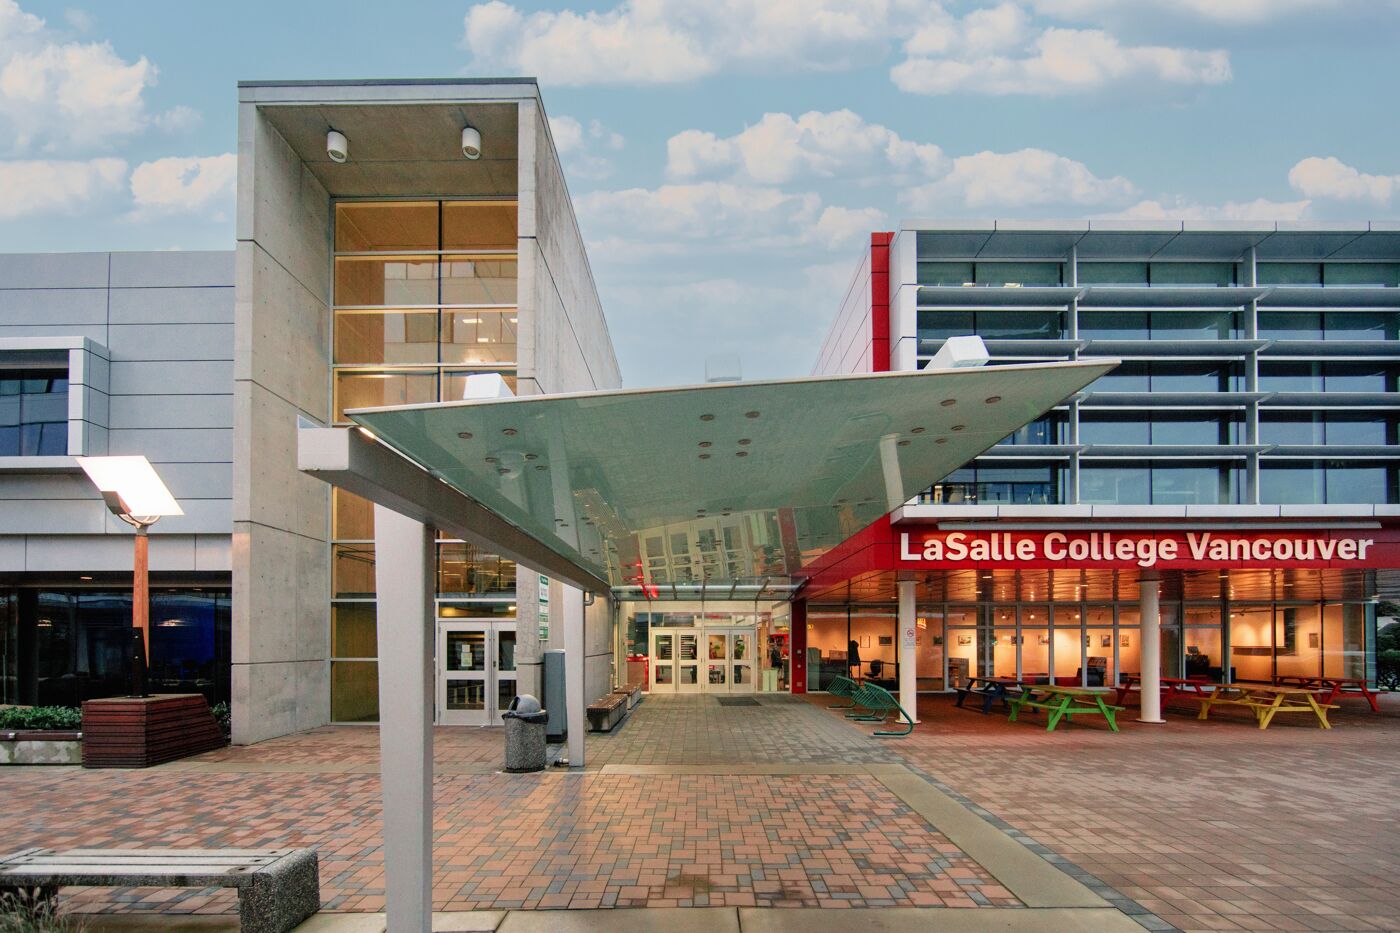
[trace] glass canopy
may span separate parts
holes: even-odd
[[[378,439],[576,565],[618,587],[735,584],[794,575],[809,562],[1113,368],[1117,360],[988,366],[968,369],[892,373],[466,401],[352,410],[346,415]]]

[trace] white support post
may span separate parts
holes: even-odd
[[[434,531],[426,525],[379,505],[374,505],[375,525],[381,776],[387,928],[390,933],[427,933],[431,932],[433,735]]]
[[[917,638],[916,581],[897,581],[898,601],[898,623],[900,635],[899,662],[899,681],[900,705],[907,713],[913,723],[918,723],[917,698]]]
[[[1139,723],[1163,723],[1160,712],[1161,690],[1161,656],[1159,598],[1160,581],[1155,574],[1145,572],[1139,580],[1140,600],[1139,608],[1140,622],[1139,636],[1141,666]]]
[[[585,612],[583,602],[583,591],[571,586],[563,585],[558,624],[562,625],[565,660],[566,717],[568,761],[571,768],[582,768],[585,763],[586,695],[585,672]]]

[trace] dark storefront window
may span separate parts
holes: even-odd
[[[83,700],[125,694],[128,688],[126,656],[131,640],[131,592],[17,589],[0,596],[0,644],[4,675],[0,679],[0,703],[75,706]],[[150,622],[149,686],[153,693],[203,693],[212,704],[229,700],[231,614],[228,590],[152,590]]]
[[[68,410],[68,376],[66,371],[4,370],[0,372],[0,456],[62,456],[67,454]]]

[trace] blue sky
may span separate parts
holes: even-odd
[[[933,3],[926,0],[645,0],[558,4],[413,2],[67,3],[0,0],[0,251],[231,248],[237,80],[531,74],[540,80],[627,384],[652,385],[696,381],[709,354],[737,353],[746,379],[807,373],[867,234],[908,217],[1080,218],[1105,216],[1326,222],[1394,218],[1400,213],[1400,126],[1392,105],[1400,77],[1400,0],[1031,0]]]

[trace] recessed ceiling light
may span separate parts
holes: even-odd
[[[940,402],[941,407],[950,407],[956,404],[956,399],[945,399]]]
[[[965,430],[965,425],[958,424],[960,425],[954,425],[950,428],[954,432],[959,432]]]
[[[934,440],[936,444],[945,444],[948,439],[940,437]]]
[[[539,455],[532,453],[526,453],[523,458],[527,461],[532,461],[537,459]]]
[[[902,447],[906,447],[910,445],[911,441],[906,439],[897,441],[897,446]]]
[[[535,471],[545,471],[548,466],[541,464],[534,467]]]
[[[713,421],[715,417],[713,414],[708,413],[700,415],[700,420],[706,422]]]
[[[697,445],[701,448],[708,448],[712,446],[712,442],[706,441],[702,441]]]
[[[498,467],[497,470],[498,474],[505,475],[510,472],[508,468],[504,467]]]
[[[82,575],[78,578],[83,581],[89,581],[93,580],[93,577],[89,575]]]
[[[735,455],[738,457],[745,457],[749,454],[745,451],[737,451]]]
[[[756,410],[745,413],[745,417],[751,419],[755,419],[760,416],[760,412]]]
[[[700,460],[706,460],[711,458],[711,455],[707,453],[702,453],[698,455]]]
[[[985,401],[988,404],[994,404],[1000,402],[1002,399],[1002,397],[998,395],[994,395],[986,398]]]
[[[743,438],[738,440],[738,444],[742,446],[746,446],[751,444],[751,439]]]
[[[469,440],[473,438],[473,434],[470,432],[463,431],[456,434],[460,439]]]
[[[911,429],[910,432],[912,434],[919,434],[924,433],[926,429],[922,426],[918,426]]]
[[[502,434],[506,436],[514,436],[518,433],[516,429],[512,428],[506,428],[502,430]]]

